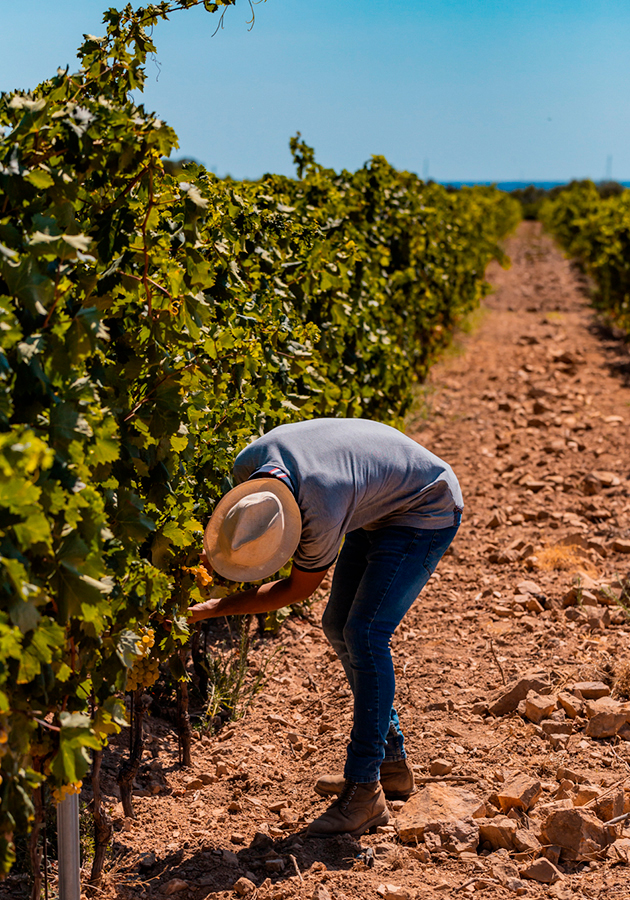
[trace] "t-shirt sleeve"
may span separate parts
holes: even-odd
[[[342,541],[342,537],[337,529],[331,532],[326,532],[315,535],[309,534],[306,528],[302,533],[301,539],[294,556],[294,565],[299,569],[306,571],[322,571],[330,567],[335,561],[339,552]]]
[[[252,456],[243,450],[237,457],[234,462],[232,471],[235,484],[240,484],[248,480],[256,469],[256,465],[254,460],[250,458]]]

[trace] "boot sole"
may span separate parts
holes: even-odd
[[[416,792],[416,788],[415,787],[410,790],[406,792],[400,792],[396,793],[392,792],[384,792],[386,799],[390,801],[400,800],[404,801],[408,800],[410,796]]]
[[[359,828],[352,831],[344,832],[329,832],[325,833],[311,832],[307,829],[304,836],[311,838],[333,838],[338,836],[344,834],[354,837],[359,837],[368,831],[379,826],[388,824],[390,816],[387,808],[384,812],[370,819]]]

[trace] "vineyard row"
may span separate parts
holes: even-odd
[[[61,71],[32,91],[3,94],[0,99],[0,673],[0,871],[8,873],[14,858],[14,835],[29,831],[41,783],[51,791],[76,790],[105,741],[126,723],[124,692],[157,677],[157,661],[168,660],[174,678],[186,678],[179,651],[189,638],[183,611],[202,596],[194,571],[203,526],[219,496],[230,486],[231,460],[249,439],[283,422],[316,416],[362,416],[396,424],[409,408],[415,382],[422,379],[460,321],[486,292],[484,268],[520,215],[517,202],[489,187],[452,192],[394,168],[378,156],[356,172],[334,172],[317,164],[312,150],[297,137],[291,142],[298,178],[269,175],[256,182],[221,181],[194,163],[178,174],[166,172],[163,160],[178,146],[174,131],[129,97],[144,84],[144,63],[154,48],[147,31],[170,10],[197,4],[183,0],[144,10],[107,11],[105,38],[85,37],[77,73]],[[139,657],[149,662],[129,675]]]

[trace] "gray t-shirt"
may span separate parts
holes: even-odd
[[[291,487],[302,515],[302,535],[293,560],[298,568],[310,571],[324,570],[334,562],[345,534],[359,528],[372,530],[391,525],[402,525],[425,529],[440,529],[453,526],[456,512],[464,507],[459,484],[450,466],[416,442],[390,426],[363,419],[322,418],[277,427],[254,441],[237,456],[234,466],[235,481],[240,484],[253,476],[272,475],[282,478]]]

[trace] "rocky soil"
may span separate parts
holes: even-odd
[[[137,780],[136,819],[124,819],[113,776],[124,752],[123,741],[105,754],[105,784],[117,829],[106,879],[97,895],[107,900],[148,897],[346,900],[452,897],[476,894],[485,898],[630,897],[630,821],[606,824],[630,811],[630,659],[628,654],[630,595],[630,359],[627,344],[595,321],[581,276],[534,223],[524,223],[506,247],[513,264],[506,272],[493,264],[488,275],[496,290],[486,300],[476,328],[432,373],[408,433],[452,464],[461,481],[466,502],[464,521],[455,543],[392,641],[398,680],[398,707],[419,785],[408,803],[391,803],[391,824],[359,839],[306,840],[305,825],[326,807],[311,787],[319,774],[341,769],[351,721],[350,693],[318,623],[327,593],[323,589],[308,619],[291,617],[276,637],[257,641],[251,658],[258,664],[276,647],[275,669],[245,717],[195,741],[193,770],[179,768],[176,734],[168,723],[150,717],[147,759]]]

